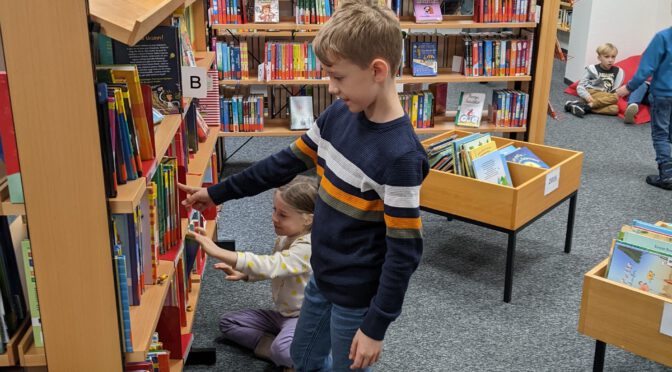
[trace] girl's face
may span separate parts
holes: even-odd
[[[299,212],[284,201],[279,192],[275,192],[273,203],[274,205],[272,219],[276,235],[281,236],[296,237],[309,231],[309,227],[312,222],[311,214],[308,214]]]

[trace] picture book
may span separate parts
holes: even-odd
[[[507,155],[506,156],[506,161],[508,161],[519,164],[529,166],[540,168],[548,169],[550,167],[535,154],[530,150],[526,147],[522,147]]]
[[[624,225],[618,235],[619,240],[621,240],[627,243],[641,247],[651,251],[671,256],[672,258],[672,236],[668,236],[636,228],[628,225]]]
[[[441,23],[443,19],[441,10],[440,6],[441,2],[440,0],[413,0],[414,4],[414,14],[416,23]]]
[[[414,42],[411,47],[412,51],[412,76],[436,76],[438,72],[437,55],[437,44],[433,42]]]
[[[292,96],[290,99],[290,109],[291,121],[290,130],[307,130],[311,128],[315,120],[313,112],[313,101],[311,96]]]
[[[494,151],[473,160],[473,169],[475,178],[486,182],[498,184],[499,185],[513,187],[511,177],[505,159],[498,151]]]
[[[461,92],[460,95],[457,112],[455,118],[455,126],[472,127],[479,127],[481,121],[486,94],[484,93],[469,93]]]
[[[137,66],[141,83],[152,87],[152,105],[165,115],[182,113],[181,64],[182,56],[180,44],[180,38],[178,28],[173,26],[158,26],[132,47],[113,40],[114,63],[119,64],[131,64]]]
[[[513,145],[509,145],[505,147],[500,149],[499,150],[500,154],[504,155],[505,156],[517,150],[518,148]]]
[[[279,23],[279,0],[254,0],[254,23]]]
[[[670,298],[672,298],[672,257],[656,253],[647,250],[624,242],[619,240],[614,240],[612,244],[612,251],[607,269],[606,278],[641,290]]]

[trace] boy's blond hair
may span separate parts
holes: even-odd
[[[600,56],[604,56],[610,54],[618,55],[618,50],[613,44],[609,43],[605,43],[597,47],[596,51],[599,57]]]
[[[388,8],[379,6],[375,0],[345,0],[340,2],[338,10],[334,14],[318,33],[313,42],[315,53],[322,63],[328,66],[332,65],[340,58],[346,59],[364,69],[369,67],[370,63],[377,58],[383,58],[390,66],[390,75],[394,76],[401,62],[402,44],[402,36],[399,22],[394,13]]]

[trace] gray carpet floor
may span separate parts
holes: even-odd
[[[376,366],[376,371],[590,371],[592,367],[595,341],[577,332],[583,274],[607,257],[611,241],[621,226],[636,218],[648,221],[672,220],[672,192],[651,187],[644,182],[645,175],[656,173],[649,125],[627,126],[617,118],[594,115],[581,119],[561,113],[560,120],[547,119],[546,144],[583,151],[585,156],[577,209],[572,253],[563,253],[568,204],[561,205],[519,234],[516,255],[512,303],[502,302],[507,235],[465,223],[448,221],[440,216],[423,213],[425,248],[421,264],[412,278],[401,315],[387,332],[382,360]],[[224,281],[222,274],[213,269],[211,259],[206,270],[194,326],[194,347],[216,347],[217,363],[213,366],[186,366],[186,371],[273,371],[271,364],[254,358],[251,353],[219,339],[218,318],[223,312],[247,308],[268,308],[272,306],[269,283],[233,283]],[[237,249],[263,253],[270,252],[273,240],[271,217],[271,192],[254,197],[225,203],[218,219],[218,236],[222,239],[236,239]],[[227,162],[225,174],[236,173],[265,156],[288,145],[293,138],[255,138]],[[605,364],[606,371],[672,371],[668,368],[608,345]],[[564,63],[555,61],[550,101],[561,112],[563,103],[571,97],[563,93]],[[495,84],[450,85],[450,99],[454,103],[460,90],[481,91],[501,87]],[[226,139],[229,154],[241,144],[242,140]]]

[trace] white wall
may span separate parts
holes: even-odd
[[[565,78],[572,81],[578,80],[582,75],[586,65],[598,63],[595,50],[601,43],[610,42],[619,49],[618,61],[633,55],[641,54],[654,34],[661,29],[672,25],[671,0],[577,0],[574,5],[572,24],[568,51],[569,57],[566,67]]]

